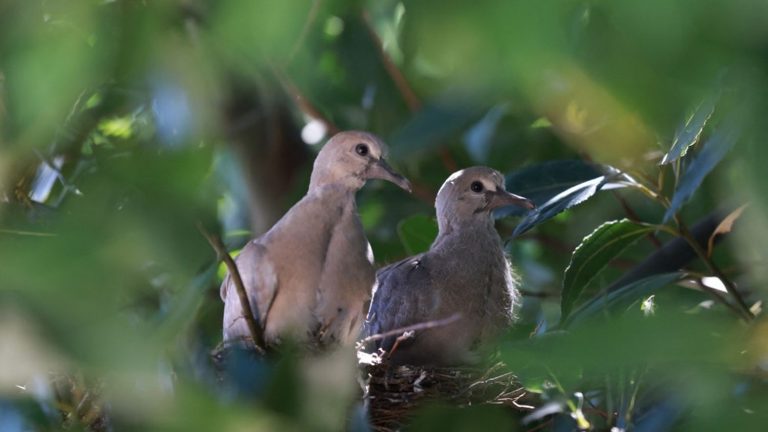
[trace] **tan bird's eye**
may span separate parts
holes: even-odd
[[[361,143],[356,145],[355,150],[358,155],[363,156],[367,156],[369,152],[369,149],[367,145]]]

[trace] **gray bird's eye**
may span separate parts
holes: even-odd
[[[362,156],[367,156],[369,152],[369,149],[367,145],[360,143],[355,146],[355,149],[356,153]]]
[[[474,181],[473,183],[472,181],[470,188],[473,192],[478,193],[482,192],[484,188],[481,182],[479,181]]]

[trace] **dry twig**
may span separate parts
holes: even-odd
[[[231,256],[227,252],[220,238],[207,232],[201,223],[198,223],[198,229],[207,240],[217,254],[217,259],[224,262],[228,269],[231,278],[235,286],[241,304],[241,308],[243,312],[243,317],[246,321],[250,333],[256,349],[262,354],[266,347],[264,338],[263,329],[256,323],[243,281],[235,263]]]

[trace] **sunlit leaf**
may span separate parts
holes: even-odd
[[[568,317],[580,295],[588,284],[615,258],[624,250],[644,235],[654,230],[650,227],[624,219],[617,221],[606,222],[582,240],[581,244],[575,249],[564,275],[561,305],[561,319],[564,320]]]
[[[696,109],[680,128],[676,134],[672,145],[668,153],[662,158],[661,164],[667,164],[675,161],[686,154],[689,148],[697,142],[703,130],[714,111],[717,100],[716,96],[709,96],[701,102]]]
[[[700,150],[686,166],[670,204],[662,221],[667,222],[693,195],[706,177],[725,156],[737,141],[740,132],[734,123],[730,123],[717,129],[709,139],[703,145]]]
[[[133,134],[133,120],[129,117],[117,117],[103,120],[99,124],[98,129],[106,136],[110,136],[125,139],[130,138]]]

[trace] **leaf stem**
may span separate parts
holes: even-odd
[[[678,215],[674,215],[674,219],[678,226],[679,236],[683,238],[705,264],[710,271],[722,281],[731,297],[735,300],[739,307],[740,315],[744,318],[746,322],[750,322],[754,317],[749,307],[741,295],[737,290],[735,285],[721,270],[691,234],[684,222],[680,219]]]

